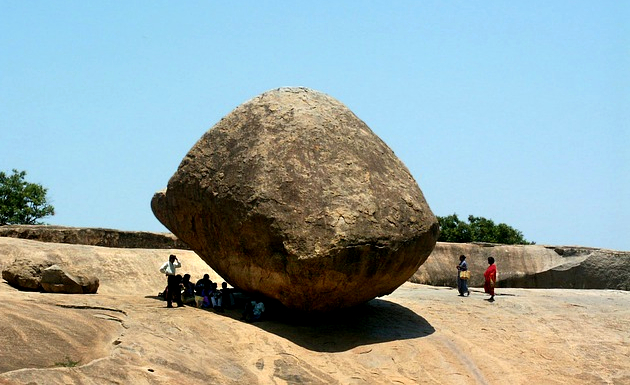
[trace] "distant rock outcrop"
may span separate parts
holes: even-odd
[[[438,242],[432,254],[411,278],[411,282],[433,285],[448,286],[456,286],[456,267],[460,255],[466,255],[471,275],[470,286],[483,286],[483,273],[487,267],[487,257],[494,257],[499,271],[497,287],[538,288],[602,289],[630,290],[630,252],[626,252],[574,246],[508,245],[477,243],[466,244]]]
[[[42,225],[6,225],[0,227],[0,237],[8,237],[37,240],[43,242],[78,244],[94,246],[125,248],[166,249],[180,249],[189,250],[189,246],[170,233],[159,233],[135,231],[124,231],[111,229],[70,227]]]
[[[438,235],[438,224],[413,177],[388,146],[345,106],[330,96],[305,88],[282,88],[267,92],[239,106],[203,135],[182,161],[165,190],[157,193],[152,200],[152,208],[157,218],[170,230],[189,245],[216,271],[233,285],[247,291],[260,293],[278,300],[288,307],[304,311],[325,311],[354,305],[390,293],[407,280],[427,258],[434,246]]]

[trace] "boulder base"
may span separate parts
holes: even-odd
[[[185,157],[165,190],[155,194],[151,206],[157,218],[178,237],[189,245],[218,273],[236,287],[277,299],[289,308],[305,311],[326,311],[355,305],[392,292],[412,275],[431,253],[438,235],[438,223],[411,174],[385,143],[345,106],[330,96],[305,88],[282,88],[267,92],[239,106],[203,135]]]

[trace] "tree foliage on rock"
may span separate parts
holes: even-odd
[[[47,189],[41,185],[25,181],[26,172],[13,169],[13,174],[9,175],[4,172],[0,172],[0,225],[21,224],[43,224],[38,220],[44,217],[54,215],[54,207],[48,203],[46,197]]]
[[[501,223],[497,225],[491,220],[483,217],[468,216],[468,222],[463,221],[458,218],[457,213],[443,217],[437,216],[440,227],[440,235],[437,241],[444,242],[455,242],[459,243],[474,242],[485,242],[505,244],[535,244],[524,239],[522,232],[513,228],[505,223]]]

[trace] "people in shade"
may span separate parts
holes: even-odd
[[[231,309],[235,307],[237,303],[235,298],[234,289],[228,286],[227,282],[222,282],[220,290],[217,283],[211,281],[209,274],[206,274],[193,285],[190,274],[173,274],[181,265],[176,256],[171,255],[168,262],[161,267],[160,271],[168,276],[167,285],[164,294],[167,301],[167,307],[173,307],[171,302],[175,302],[180,306],[184,306],[184,304],[195,304],[197,308],[212,309],[218,312],[224,312],[224,309]],[[250,300],[246,301],[245,308],[241,318],[249,322],[259,321],[266,309],[264,304],[257,295]]]
[[[181,285],[182,297],[182,302],[187,305],[195,304],[195,287],[190,280],[191,277],[190,274],[184,274]]]
[[[210,287],[212,283],[209,277],[209,274],[204,274],[203,278],[197,281],[195,285],[195,300],[197,307],[204,307],[204,299],[207,291]]]
[[[229,288],[227,284],[227,282],[223,282],[222,285],[221,291],[222,297],[222,304],[223,308],[225,308],[229,309],[235,306],[235,301],[233,293],[233,289]]]
[[[265,310],[265,306],[263,302],[257,297],[253,297],[251,300],[246,302],[244,311],[243,311],[241,319],[251,323],[252,322],[259,321],[262,317]]]

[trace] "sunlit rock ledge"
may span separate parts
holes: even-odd
[[[439,286],[456,286],[456,267],[460,255],[465,254],[472,276],[469,286],[483,286],[483,273],[487,266],[487,258],[491,256],[495,258],[499,273],[498,287],[531,288],[558,288],[630,290],[630,252],[577,246],[523,245],[505,245],[485,243],[452,243],[438,242],[430,257],[409,280],[411,282]],[[121,248],[169,249],[189,250],[188,246],[172,234],[114,230],[116,229],[88,228],[39,225],[10,225],[0,227],[0,236],[35,240],[45,242],[76,244]]]
[[[459,255],[465,255],[471,274],[470,286],[482,286],[484,281],[483,274],[488,265],[487,258],[494,257],[499,270],[497,287],[533,288],[613,289],[622,290],[630,290],[630,252],[577,246],[521,245],[507,245],[484,243],[450,243],[438,242],[429,258],[410,279],[411,282],[440,286],[455,286],[457,274],[456,266],[459,262]]]

